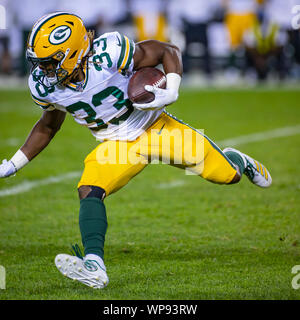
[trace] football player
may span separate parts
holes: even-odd
[[[61,12],[57,12],[47,15],[38,20],[33,27],[27,43],[27,58],[34,64],[29,79],[29,86],[33,100],[43,111],[41,118],[34,126],[24,144],[9,161],[4,160],[0,166],[0,177],[7,177],[14,174],[26,165],[47,146],[63,124],[66,113],[70,113],[79,124],[87,128],[101,143],[86,157],[84,170],[78,185],[78,190],[80,201],[79,224],[84,250],[84,256],[79,252],[78,247],[74,246],[75,256],[64,254],[58,254],[55,259],[55,264],[64,276],[74,279],[94,288],[104,288],[109,282],[104,262],[104,244],[107,227],[107,219],[104,199],[124,186],[147,166],[147,158],[149,149],[156,159],[162,159],[168,154],[172,165],[182,168],[188,168],[193,172],[214,183],[227,184],[237,183],[244,173],[256,186],[269,187],[272,181],[269,172],[262,164],[235,149],[229,148],[222,151],[208,137],[167,113],[164,108],[177,100],[182,72],[181,54],[178,48],[171,44],[152,40],[136,43],[117,32],[107,33],[94,40],[92,32],[87,32],[81,19],[75,15]],[[147,90],[154,94],[155,98],[152,102],[143,104],[132,104],[127,95],[128,83],[134,71],[143,67],[153,67],[160,64],[163,66],[166,76],[166,89],[148,85]],[[174,139],[172,153],[164,147],[160,138],[150,142],[146,139],[154,129],[156,136],[164,138],[174,129],[181,133],[188,129],[192,134],[189,139]],[[192,150],[196,149],[195,141],[201,141],[203,153],[200,160],[195,161],[192,157],[180,163],[176,162],[176,158],[184,146]],[[117,146],[120,153],[115,162],[102,160],[106,152]],[[133,152],[141,156],[145,161],[128,161]]]

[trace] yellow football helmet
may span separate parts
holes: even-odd
[[[66,83],[67,79],[80,64],[83,58],[88,54],[91,49],[92,44],[90,42],[88,34],[81,18],[73,14],[62,12],[57,12],[45,15],[35,23],[28,38],[26,54],[28,60],[34,64],[31,72],[39,82],[48,87],[64,82]],[[56,65],[55,76],[50,78],[45,75],[34,73],[34,71],[39,65],[44,63],[53,63]]]

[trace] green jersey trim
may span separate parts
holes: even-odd
[[[40,106],[44,109],[47,109],[50,105],[51,104],[45,101],[40,99],[31,93],[32,98],[34,102],[35,103]]]
[[[117,67],[119,71],[120,72],[129,68],[131,62],[133,57],[134,45],[133,41],[128,39],[127,37],[121,34],[119,34],[121,38],[121,52],[117,63]]]

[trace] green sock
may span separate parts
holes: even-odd
[[[82,239],[82,243],[84,247],[84,254],[95,254],[99,256],[103,259],[104,253],[104,248],[105,236],[107,228],[107,223],[106,210],[104,204],[100,199],[94,197],[82,199],[80,202],[79,225]]]
[[[245,169],[244,161],[243,160],[241,156],[237,153],[233,151],[228,151],[224,153],[231,161],[233,163],[237,165],[239,169],[241,176],[244,173]]]

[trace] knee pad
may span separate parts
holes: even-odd
[[[106,195],[105,190],[100,187],[94,186],[82,186],[78,189],[80,200],[87,198],[91,198],[93,197],[102,200],[104,199]]]

